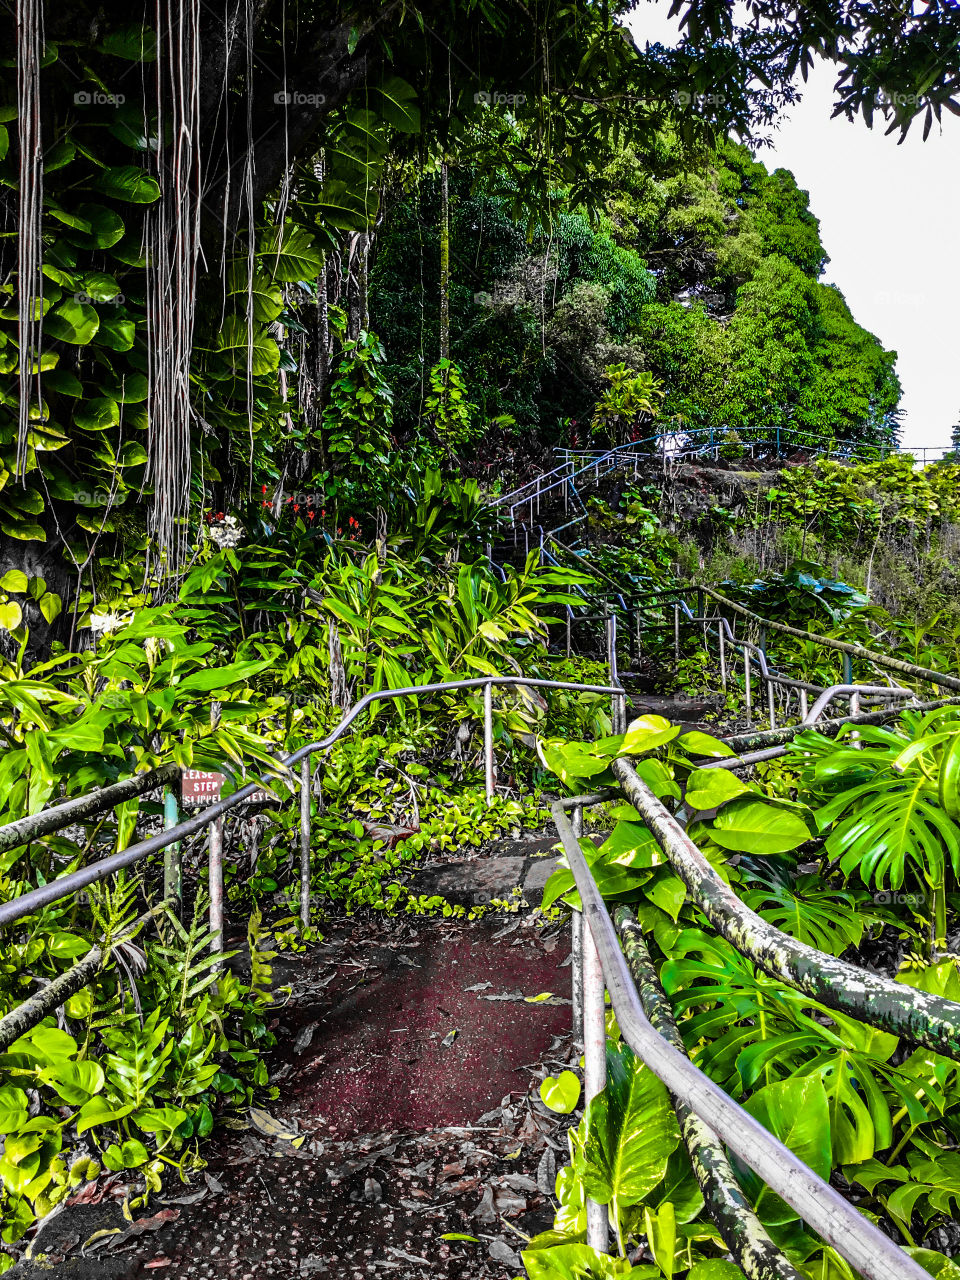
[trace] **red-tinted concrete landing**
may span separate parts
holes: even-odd
[[[505,924],[503,918],[454,926],[421,920],[416,925],[416,945],[400,945],[384,963],[382,972],[339,1003],[322,1010],[297,1007],[299,1026],[318,1021],[308,1048],[292,1058],[294,1070],[281,1085],[284,1100],[295,1097],[304,1129],[341,1134],[399,1129],[425,1130],[453,1124],[471,1124],[510,1093],[526,1089],[526,1076],[519,1068],[540,1061],[556,1037],[571,1029],[570,967],[560,967],[569,955],[568,932],[545,937],[524,925],[495,941]],[[557,1002],[526,1003],[523,998],[552,992]],[[492,1000],[484,997],[513,995],[512,999]]]

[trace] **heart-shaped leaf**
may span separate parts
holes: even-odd
[[[576,1108],[581,1094],[581,1083],[576,1074],[571,1071],[562,1071],[558,1077],[547,1076],[540,1084],[540,1097],[546,1107],[559,1114],[569,1114]]]

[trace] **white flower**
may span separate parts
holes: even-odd
[[[132,614],[100,613],[92,613],[87,624],[94,633],[106,635],[118,630],[132,619]]]
[[[211,541],[220,549],[232,548],[238,546],[242,538],[244,531],[238,524],[236,517],[227,515],[223,520],[209,525],[208,531]]]

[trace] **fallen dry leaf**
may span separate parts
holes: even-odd
[[[168,1223],[176,1220],[180,1215],[180,1209],[165,1209],[150,1217],[136,1220],[124,1234],[124,1239],[160,1229]]]
[[[257,1131],[265,1136],[272,1138],[291,1139],[298,1136],[296,1130],[289,1125],[279,1121],[263,1109],[256,1107],[251,1107],[248,1113],[251,1124]]]

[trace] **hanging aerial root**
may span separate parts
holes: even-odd
[[[17,67],[19,151],[18,265],[17,282],[19,362],[19,411],[15,474],[22,478],[26,474],[29,448],[31,385],[36,389],[38,408],[43,408],[39,374],[42,339],[42,281],[41,277],[43,174],[39,78],[42,45],[42,0],[17,0]]]
[[[157,0],[157,137],[162,140],[158,153],[158,176],[162,196],[147,214],[147,317],[149,404],[149,478],[154,494],[151,529],[170,570],[176,573],[185,557],[191,477],[191,431],[190,370],[193,340],[200,223],[199,98],[200,55],[199,36],[200,0]]]
[[[748,1280],[803,1280],[803,1276],[776,1247],[747,1201],[726,1156],[723,1143],[712,1129],[684,1101],[674,1098],[674,1107],[688,1153],[708,1211],[716,1224],[725,1243]],[[619,935],[644,1011],[656,1031],[680,1052],[686,1053],[684,1043],[644,942],[641,928],[629,908],[621,907],[613,913]]]
[[[898,983],[813,949],[779,930],[747,907],[717,874],[677,820],[642,781],[628,759],[614,760],[611,770],[623,786],[624,793],[649,828],[694,901],[717,931],[744,955],[770,975],[811,996],[824,1005],[918,1043],[960,1062],[960,1004]]]

